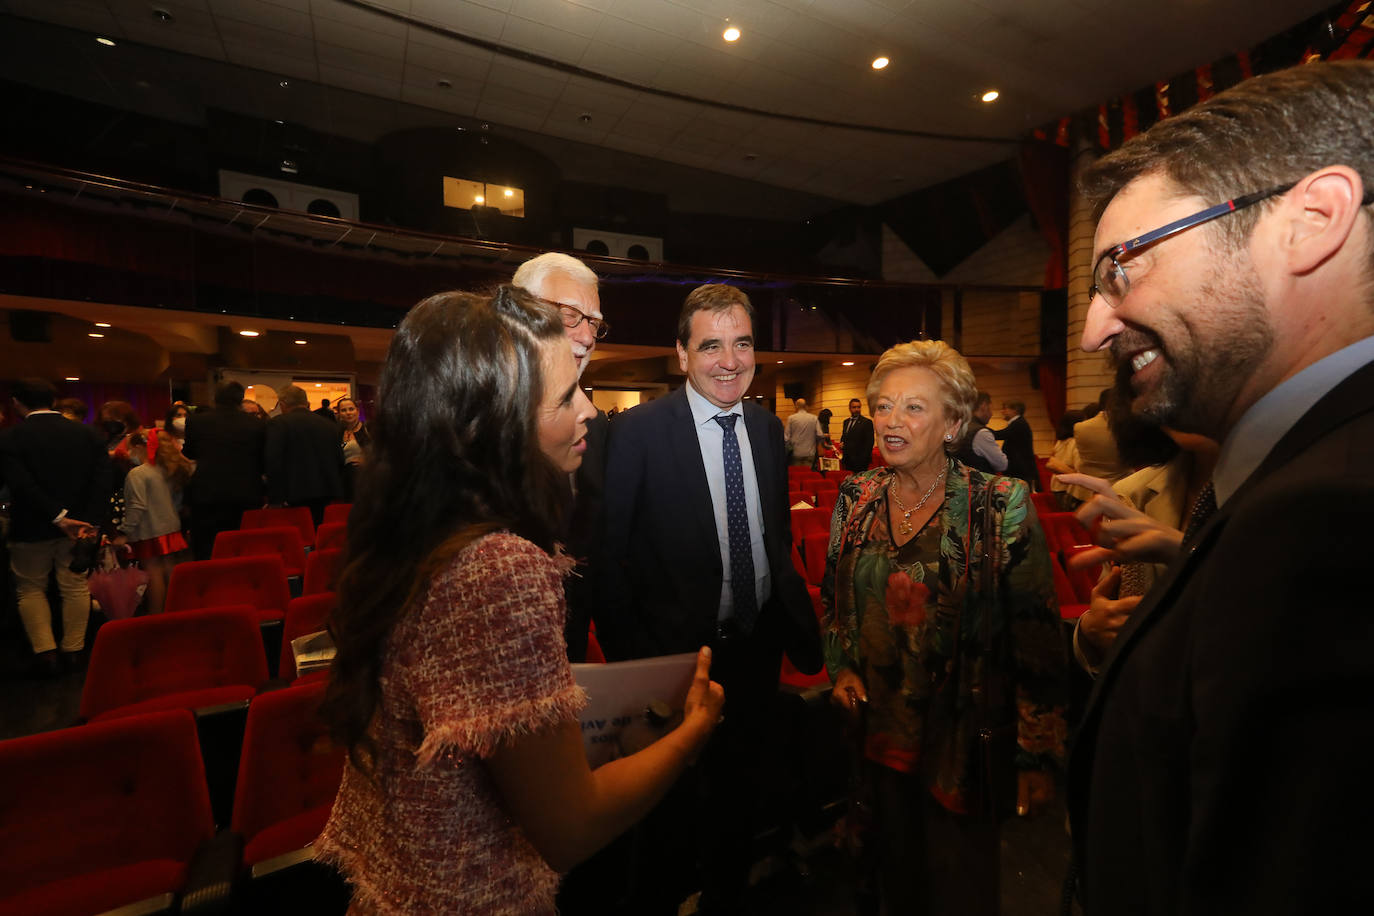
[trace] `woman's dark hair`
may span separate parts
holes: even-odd
[[[504,285],[491,296],[451,292],[429,297],[410,310],[391,341],[380,381],[368,463],[361,468],[339,585],[340,603],[329,624],[337,650],[323,711],[335,737],[361,771],[370,772],[376,749],[367,730],[381,700],[380,676],[389,638],[399,621],[424,598],[425,583],[471,541],[492,530],[507,529],[551,552],[560,523],[563,482],[557,467],[540,451],[537,420],[544,393],[542,344],[565,336],[560,313],[517,288]]]
[[[1069,409],[1065,411],[1056,426],[1055,437],[1056,441],[1060,441],[1074,437],[1074,426],[1086,418],[1082,411]]]

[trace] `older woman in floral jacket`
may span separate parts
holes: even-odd
[[[973,375],[963,357],[941,341],[915,341],[892,348],[879,359],[867,390],[879,448],[889,466],[857,474],[842,484],[833,519],[822,594],[827,665],[835,684],[833,700],[863,723],[863,755],[877,819],[876,869],[886,912],[996,914],[998,907],[998,843],[996,815],[1013,804],[1022,815],[1053,796],[1051,765],[1063,757],[1065,655],[1048,552],[1024,482],[969,469],[951,457],[967,430],[976,394]]]

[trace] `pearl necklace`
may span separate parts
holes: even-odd
[[[945,475],[945,470],[942,469],[926,492],[913,508],[907,509],[900,499],[897,477],[895,473],[892,478],[889,490],[903,517],[899,525],[900,535],[904,537],[911,535],[914,529],[910,521],[912,514],[923,507]]]

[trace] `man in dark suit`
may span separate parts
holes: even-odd
[[[841,445],[842,454],[841,467],[852,472],[860,472],[868,469],[871,462],[874,445],[874,429],[872,420],[862,415],[862,404],[859,398],[852,398],[848,405],[850,416],[844,422],[842,430]]]
[[[1374,289],[1370,282],[1374,153],[1364,114],[1374,108],[1374,61],[1312,64],[1255,78],[1160,123],[1087,169],[1081,184],[1097,210],[1095,284],[1081,343],[1086,351],[1107,349],[1129,370],[1133,413],[1223,442],[1219,458],[1176,558],[1116,634],[1088,705],[1070,767],[1070,810],[1085,914],[1350,913],[1369,910],[1368,864],[1374,803],[1367,778],[1374,748],[1374,613],[1366,576],[1374,535]],[[1104,540],[1129,533],[1109,519],[1102,526]],[[1097,594],[1088,614],[1106,606]]]
[[[316,525],[321,523],[325,505],[341,498],[343,493],[341,436],[338,426],[309,411],[306,391],[290,384],[279,392],[280,415],[267,422],[264,460],[269,503],[276,505],[305,506],[310,509]]]
[[[1003,449],[1007,458],[1005,474],[1026,481],[1033,491],[1038,489],[1039,476],[1034,451],[1032,430],[1024,418],[1025,404],[1020,401],[1006,401],[1003,406],[1003,415],[1006,425],[1001,429],[992,431],[993,438],[1003,441]]]
[[[565,581],[566,610],[565,641],[570,662],[586,661],[589,628],[597,602],[595,579],[599,565],[599,535],[605,477],[606,444],[608,417],[600,409],[587,425],[586,446],[582,463],[569,479],[567,530],[564,537],[566,551],[580,562],[577,573]],[[559,309],[580,375],[588,365],[597,340],[605,337],[610,329],[601,312],[597,275],[580,260],[559,252],[547,252],[520,264],[511,282]]]
[[[754,376],[753,310],[745,293],[732,287],[710,283],[689,293],[679,318],[677,352],[688,383],[667,396],[618,416],[610,435],[607,473],[604,596],[597,632],[610,659],[635,658],[694,651],[702,645],[714,646],[712,677],[726,687],[726,719],[705,755],[702,779],[704,803],[686,786],[665,802],[654,850],[639,859],[668,867],[668,873],[638,875],[643,890],[634,912],[676,912],[674,872],[699,853],[704,856],[702,911],[734,912],[747,887],[754,804],[761,779],[762,740],[770,701],[775,698],[783,650],[800,670],[813,673],[822,665],[817,623],[804,583],[792,566],[785,450],[781,422],[765,409],[741,402]]]
[[[11,570],[15,578],[19,611],[41,675],[57,674],[59,667],[47,593],[49,575],[55,572],[62,601],[62,637],[60,650],[70,660],[83,650],[91,602],[84,572],[70,571],[74,547],[79,539],[96,537],[108,514],[112,484],[112,466],[102,445],[89,429],[54,412],[55,389],[42,379],[24,379],[11,386],[12,405],[24,421],[0,434],[0,479],[10,488],[12,503],[9,543]]]
[[[210,559],[215,538],[220,531],[238,529],[243,511],[262,507],[263,501],[263,458],[267,425],[241,410],[245,389],[237,381],[228,381],[216,388],[214,410],[194,412],[188,419],[183,453],[198,464],[188,486],[187,500],[191,508],[193,550],[197,560]]]

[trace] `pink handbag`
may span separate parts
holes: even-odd
[[[99,603],[106,618],[110,620],[125,619],[133,616],[140,604],[149,580],[147,572],[135,566],[120,566],[111,547],[106,547],[102,549],[98,567],[92,571],[88,579],[88,589],[92,598]]]

